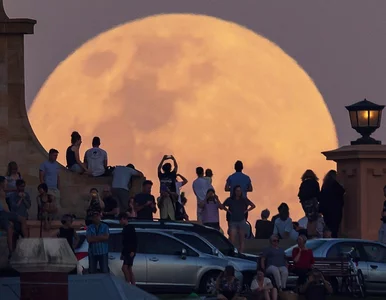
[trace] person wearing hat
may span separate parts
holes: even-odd
[[[178,195],[175,193],[170,192],[169,188],[165,185],[161,185],[160,190],[160,197],[158,197],[157,201],[157,205],[160,211],[160,219],[169,220],[175,220],[176,203],[178,200]]]
[[[89,273],[92,274],[97,273],[97,269],[98,263],[101,273],[109,273],[108,262],[108,253],[109,247],[108,243],[109,237],[109,228],[107,224],[101,222],[101,212],[95,210],[92,214],[92,223],[87,227],[86,236],[87,241],[89,245],[88,253],[89,267]]]
[[[304,235],[299,235],[297,242],[298,246],[293,249],[292,254],[292,258],[294,262],[294,272],[298,277],[298,281],[297,283],[299,287],[304,284],[307,280],[307,276],[313,266],[315,262],[312,249],[307,249],[306,247],[307,237]]]

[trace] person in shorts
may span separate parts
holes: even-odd
[[[231,197],[227,198],[223,204],[226,210],[229,214],[229,228],[230,238],[231,242],[235,245],[239,245],[238,251],[243,252],[244,248],[246,226],[246,213],[254,209],[255,205],[248,199],[243,196],[241,186],[236,185],[233,192]]]
[[[123,260],[122,270],[124,274],[126,281],[130,284],[135,285],[135,279],[132,268],[135,257],[137,250],[137,238],[135,229],[133,225],[129,224],[128,220],[129,218],[127,214],[123,212],[119,214],[119,220],[121,225],[124,226],[122,232],[122,246],[121,260]]]

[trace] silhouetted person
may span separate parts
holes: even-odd
[[[323,181],[321,192],[319,198],[319,210],[323,215],[325,224],[331,231],[333,238],[337,238],[342,217],[343,213],[344,199],[345,190],[343,187],[336,179],[337,174],[335,170],[330,170],[326,175]]]
[[[236,161],[234,166],[235,172],[227,178],[225,186],[225,190],[226,192],[230,192],[230,197],[232,197],[232,194],[236,186],[240,186],[241,188],[243,197],[244,197],[248,199],[247,193],[253,191],[253,189],[250,177],[242,172],[243,170],[243,165],[242,161],[238,160],[239,161]],[[230,218],[229,212],[228,214],[227,212],[226,217],[227,222],[229,222]],[[246,220],[248,220],[248,212],[246,212],[245,217]]]
[[[92,148],[88,149],[85,153],[84,158],[84,163],[87,167],[92,176],[96,177],[104,175],[106,171],[107,167],[107,152],[99,147],[101,143],[99,137],[94,137],[92,141]]]
[[[275,224],[268,220],[268,219],[270,215],[270,210],[266,209],[261,212],[261,220],[257,220],[255,226],[256,231],[255,236],[256,239],[269,239],[273,233],[274,225]]]
[[[81,162],[79,150],[82,143],[82,139],[80,134],[78,132],[74,131],[71,135],[71,145],[67,148],[66,152],[66,156],[67,168],[71,171],[77,173],[81,173],[88,172],[88,170],[85,164]]]
[[[160,181],[160,186],[165,185],[168,189],[171,192],[176,193],[176,180],[178,169],[178,165],[176,160],[173,155],[164,155],[157,169],[158,173],[158,177]],[[172,160],[174,164],[174,168],[172,170],[172,165],[169,163],[163,163],[168,159]]]
[[[300,184],[298,196],[303,209],[308,219],[317,219],[318,209],[318,203],[320,191],[320,188],[316,174],[311,170],[306,170],[301,179],[302,181],[301,186]]]

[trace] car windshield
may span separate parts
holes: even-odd
[[[317,249],[323,245],[323,244],[327,242],[326,240],[322,240],[315,239],[311,240],[307,240],[306,244],[306,248],[313,250],[313,251]],[[286,256],[292,256],[292,250],[298,245],[295,245],[289,248],[285,251]]]
[[[219,232],[217,232],[209,230],[202,230],[204,231],[197,233],[200,235],[204,238],[216,248],[223,254],[226,256],[234,256],[236,255],[234,246],[228,241],[228,239]]]

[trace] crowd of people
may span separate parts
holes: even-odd
[[[92,147],[86,151],[82,162],[80,158],[81,135],[74,131],[71,136],[71,144],[66,151],[67,167],[70,171],[91,176],[112,176],[112,184],[104,188],[101,195],[97,188],[92,188],[85,206],[88,241],[90,245],[90,271],[93,272],[99,262],[101,270],[107,270],[107,250],[108,229],[99,219],[118,219],[125,227],[129,218],[152,220],[155,213],[159,210],[160,219],[182,221],[191,220],[185,209],[187,201],[182,189],[189,181],[178,172],[178,163],[173,155],[164,155],[157,168],[160,187],[158,198],[154,197],[152,193],[153,181],[143,180],[141,192],[132,197],[130,191],[132,178],[145,176],[131,164],[124,166],[108,167],[108,153],[100,147],[101,143],[99,136],[92,139]],[[280,239],[291,239],[298,242],[299,246],[293,254],[293,259],[300,279],[304,281],[306,272],[312,264],[312,256],[304,247],[306,240],[316,238],[337,238],[343,213],[345,188],[337,181],[337,173],[333,169],[326,174],[320,187],[318,178],[312,170],[306,170],[301,179],[298,196],[305,215],[297,222],[292,221],[288,204],[282,202],[278,208],[278,213],[269,220],[270,210],[264,209],[261,213],[261,218],[255,222],[255,239],[270,239],[271,247],[264,252],[260,271],[257,274],[256,286],[274,300],[275,295],[267,280],[261,278],[263,271],[274,277],[278,289],[285,289],[288,272],[283,250],[276,245]],[[221,231],[219,212],[223,210],[226,214],[227,232],[231,241],[243,253],[248,223],[248,213],[256,207],[247,195],[254,190],[250,177],[243,172],[244,167],[242,161],[237,161],[234,166],[235,172],[227,178],[224,189],[230,196],[221,202],[212,183],[213,170],[196,167],[196,177],[191,186],[196,197],[196,219],[200,223]],[[25,190],[25,183],[16,162],[10,162],[5,176],[0,176],[0,229],[6,230],[10,257],[14,248],[15,231],[22,237],[27,237],[26,221],[29,217],[31,202],[30,196]],[[55,149],[50,149],[47,160],[40,165],[38,193],[36,200],[38,211],[37,218],[42,221],[45,229],[50,229],[51,220],[55,219],[60,205],[60,186],[59,165],[57,161],[59,152]],[[123,255],[124,266],[123,271],[129,283],[135,283],[131,268],[135,255],[135,248],[129,240],[135,240],[132,230],[127,229],[127,237]],[[66,238],[72,247],[78,240],[75,232],[70,228],[74,217],[66,214],[62,219],[63,226],[57,235]],[[386,242],[386,200],[382,217],[383,222],[379,236],[380,241]],[[384,192],[386,198],[386,186]],[[301,265],[307,260],[307,264]]]

